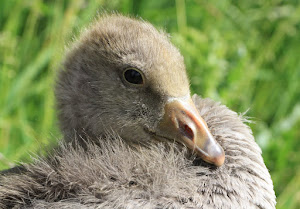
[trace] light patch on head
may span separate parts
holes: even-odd
[[[181,97],[168,97],[167,102],[170,103],[176,101],[186,101],[191,98],[190,93]]]

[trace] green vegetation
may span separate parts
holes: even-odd
[[[55,103],[53,91],[56,70],[58,69],[64,53],[64,46],[71,42],[73,35],[79,33],[81,29],[94,19],[97,13],[116,11],[134,16],[139,16],[170,33],[172,42],[179,47],[184,57],[191,80],[192,91],[206,97],[210,97],[225,104],[236,112],[244,112],[248,110],[247,114],[254,123],[250,124],[257,141],[262,148],[265,161],[271,173],[278,199],[277,208],[300,208],[300,121],[300,5],[297,0],[242,1],[166,0],[153,1],[141,0],[100,0],[94,1],[80,0],[76,1],[24,0],[3,0],[0,9],[0,152],[0,170],[9,167],[20,161],[28,162],[30,152],[37,152],[42,144],[60,137],[55,112]]]

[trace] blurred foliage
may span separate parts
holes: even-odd
[[[28,161],[29,152],[37,152],[41,144],[60,137],[56,119],[53,86],[55,75],[63,56],[64,48],[81,29],[94,19],[97,13],[109,12],[113,11],[140,17],[167,31],[171,36],[171,40],[182,51],[191,80],[191,90],[205,97],[210,97],[225,104],[236,112],[245,112],[249,109],[247,114],[254,121],[251,125],[257,141],[262,148],[265,161],[271,173],[278,199],[277,208],[300,208],[300,155],[300,82],[300,3],[296,0],[243,1],[167,0],[154,1],[140,0],[98,0],[94,1],[82,0],[74,1],[60,0],[2,0],[0,10],[0,155],[0,168],[7,168],[19,161]]]

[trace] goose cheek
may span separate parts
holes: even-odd
[[[159,135],[167,138],[171,138],[184,144],[190,149],[194,151],[197,155],[207,162],[213,164],[217,166],[221,166],[224,162],[225,158],[225,154],[221,146],[217,142],[210,132],[205,121],[203,119],[199,114],[192,100],[190,98],[186,100],[180,99],[172,99],[167,102],[164,107],[165,111],[163,118],[159,125],[159,129],[158,133]]]

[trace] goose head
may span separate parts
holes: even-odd
[[[225,156],[222,148],[213,137],[206,123],[197,110],[190,96],[189,84],[183,59],[178,50],[172,45],[164,32],[158,31],[148,23],[117,15],[102,17],[80,36],[79,40],[70,49],[65,59],[62,70],[59,75],[56,90],[61,128],[66,140],[83,138],[87,135],[94,139],[99,139],[108,132],[112,131],[120,136],[126,142],[143,144],[145,145],[154,141],[175,141],[186,146],[207,162],[219,166],[223,164]]]

